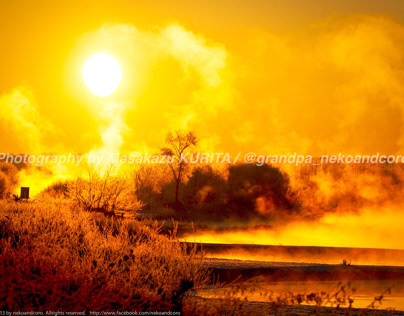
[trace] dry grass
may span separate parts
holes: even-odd
[[[181,309],[182,295],[189,289],[206,284],[209,272],[202,265],[202,257],[197,256],[194,250],[186,249],[173,238],[169,238],[158,234],[156,229],[149,228],[134,221],[120,221],[112,224],[95,222],[91,214],[75,207],[67,200],[48,199],[27,203],[15,203],[0,201],[0,294],[0,310],[117,310],[170,310]]]

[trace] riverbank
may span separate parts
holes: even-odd
[[[226,259],[206,258],[204,265],[211,269],[216,278],[223,282],[231,282],[236,279],[243,280],[247,280],[255,277],[259,277],[268,282],[285,281],[316,281],[337,280],[341,281],[364,280],[404,280],[404,267],[388,266],[355,265],[341,264],[335,265],[329,264],[277,262],[254,261]]]

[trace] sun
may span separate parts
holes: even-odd
[[[122,78],[122,73],[121,68],[117,60],[112,56],[108,54],[104,53],[99,53],[90,57],[85,63],[83,67],[82,73],[84,82],[90,91],[97,96],[102,97],[108,97],[116,90],[120,83]]]

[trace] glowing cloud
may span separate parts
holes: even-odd
[[[1,152],[20,153],[40,153],[49,148],[44,146],[45,138],[52,139],[52,126],[45,118],[40,115],[36,106],[33,95],[27,88],[18,88],[9,93],[0,96],[0,134],[3,135],[0,139]]]

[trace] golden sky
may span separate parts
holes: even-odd
[[[1,152],[28,153],[67,151],[84,153],[99,148],[116,151],[152,151],[161,146],[168,130],[183,128],[195,130],[201,139],[201,149],[219,151],[257,151],[264,154],[297,153],[317,155],[342,152],[359,154],[404,152],[404,88],[404,4],[401,0],[377,1],[333,1],[329,0],[279,1],[264,0],[244,1],[153,1],[118,0],[76,1],[2,0],[0,4],[1,49],[0,54],[0,133],[7,136],[0,139]],[[85,86],[80,72],[87,58],[99,52],[104,52],[116,57],[122,68],[122,83],[111,97],[103,99],[92,95]]]

